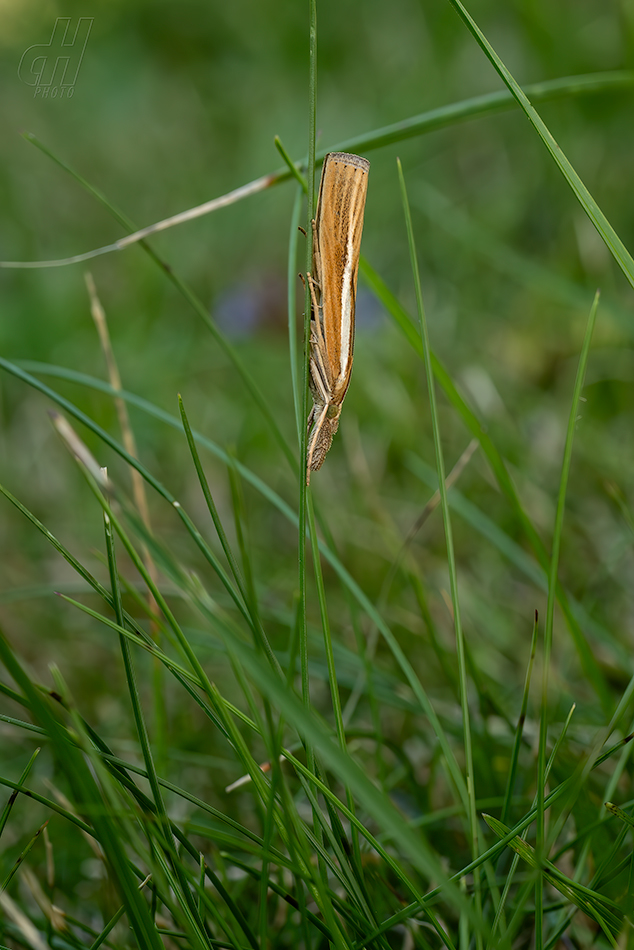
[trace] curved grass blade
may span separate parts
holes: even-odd
[[[452,5],[479,45],[542,140],[580,204],[588,216],[630,284],[634,287],[634,261],[623,243],[616,233],[544,122],[531,103],[528,97],[488,41],[460,0],[448,0]]]
[[[460,122],[494,114],[511,109],[518,103],[517,96],[511,91],[501,90],[442,106],[377,130],[344,140],[318,153],[317,160],[318,165],[329,151],[367,151],[393,144],[406,139],[452,126]],[[544,102],[566,97],[598,93],[627,88],[634,83],[634,71],[616,71],[567,77],[528,85],[523,88],[524,95],[536,102]]]
[[[281,431],[273,415],[263,394],[235,349],[212,318],[206,306],[153,249],[143,240],[141,246],[186,300],[203,322],[238,373],[253,401],[260,411],[278,444],[293,470],[297,470],[297,460]],[[134,232],[135,228],[130,220],[109,201],[103,193],[88,183],[84,178],[31,135],[24,136],[72,177],[105,207],[110,214],[129,232]]]
[[[36,262],[0,261],[0,267],[37,268],[63,266],[84,261],[100,255],[120,250],[145,239],[155,233],[213,212],[294,177],[306,188],[299,169],[306,167],[306,160],[294,163],[275,143],[284,158],[285,166],[224,195],[137,231],[123,214],[111,205],[101,191],[90,184],[30,133],[24,133],[24,137],[71,175],[91,194],[104,205],[130,233],[127,237],[108,245],[65,259]],[[493,114],[513,108],[517,99],[509,92],[499,91],[443,106],[379,129],[345,140],[316,153],[315,162],[318,167],[329,151],[367,151],[454,125],[462,121]],[[634,72],[618,70],[560,78],[526,86],[523,92],[534,102],[549,101],[555,99],[590,94],[597,94],[631,86],[634,82]],[[163,269],[167,269],[165,264],[148,248]]]

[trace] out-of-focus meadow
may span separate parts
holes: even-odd
[[[432,346],[504,457],[527,515],[550,551],[562,453],[578,357],[595,289],[602,293],[576,436],[562,544],[560,578],[571,598],[593,661],[591,678],[559,612],[555,619],[552,719],[559,721],[578,703],[570,734],[581,749],[591,728],[602,724],[632,674],[632,526],[626,511],[634,491],[634,294],[523,114],[516,108],[367,152],[371,165],[362,254],[414,319],[415,299],[396,166],[399,155],[409,190]],[[307,152],[308,5],[280,0],[67,4],[7,1],[0,5],[0,260],[60,259],[113,242],[126,233],[97,200],[20,132],[30,132],[140,227],[206,201],[281,167],[275,135],[295,160]],[[112,397],[51,373],[51,365],[108,380],[83,278],[89,268],[104,308],[124,388],[176,417],[180,392],[192,426],[230,453],[297,510],[297,477],[231,361],[164,273],[139,246],[54,270],[0,270],[0,356],[26,368],[120,438]],[[422,583],[417,595],[407,571],[383,585],[406,537],[436,487],[434,451],[423,363],[360,276],[355,364],[338,434],[324,466],[312,479],[316,505],[340,560],[385,617],[426,687],[450,723],[458,706],[443,524],[436,510],[410,545]],[[447,1],[322,0],[318,7],[318,150],[434,108],[503,88],[502,83]],[[260,388],[285,439],[297,454],[287,327],[287,256],[296,184],[289,181],[150,239],[151,247],[201,300]],[[480,449],[457,482],[453,526],[469,666],[476,680],[475,728],[490,737],[517,717],[535,608],[544,613],[546,596],[537,562]],[[43,682],[50,684],[49,663],[58,665],[80,710],[123,756],[135,749],[115,634],[53,596],[59,590],[96,606],[73,571],[13,506],[0,498],[0,619],[6,634]],[[107,580],[101,510],[50,423],[48,398],[2,370],[0,377],[0,481],[103,581]],[[521,84],[627,68],[633,53],[634,7],[624,3],[477,0],[470,11]],[[567,96],[538,105],[540,113],[623,241],[633,249],[634,87],[625,85],[596,94]],[[284,667],[296,608],[297,530],[265,497],[245,482],[237,505],[226,464],[200,449],[214,499],[233,544],[235,504],[241,511],[263,623]],[[189,700],[166,691],[165,773],[242,819],[251,807],[240,793],[226,797],[222,789],[243,771]],[[184,435],[131,404],[129,410],[141,460],[187,509],[210,540],[213,532]],[[94,18],[72,97],[43,97],[17,74],[22,54],[35,44],[47,44],[58,16]],[[436,769],[405,687],[396,684],[393,660],[380,642],[375,661],[384,678],[378,694],[402,697],[381,709],[383,734],[410,754],[412,768],[429,778]],[[327,565],[323,565],[344,705],[359,674],[358,651],[373,629]],[[184,565],[198,573],[223,606],[226,596],[169,505],[149,491],[152,530]],[[227,698],[241,702],[220,648],[193,611],[173,601],[212,678],[224,678]],[[69,892],[92,901],[98,880],[82,842],[60,853],[58,874]],[[328,717],[329,704],[317,600],[311,579],[308,606],[314,703]],[[447,467],[452,468],[473,437],[442,392],[438,404]],[[35,743],[3,725],[3,773],[18,775]],[[503,792],[507,759],[476,755],[476,774],[490,797]],[[129,474],[124,464],[89,431],[76,427],[99,461],[128,492]],[[14,857],[29,836],[18,821],[5,840]],[[365,698],[357,709],[359,728],[378,713]],[[142,695],[149,697],[150,664],[139,658]],[[120,570],[136,586],[139,578],[121,553]],[[303,236],[296,270],[305,270]],[[304,292],[297,279],[299,326]]]

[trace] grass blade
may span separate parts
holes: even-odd
[[[412,268],[414,279],[423,356],[427,380],[439,486],[446,544],[457,653],[463,728],[471,851],[473,860],[478,857],[478,829],[476,812],[471,727],[468,694],[464,636],[462,629],[452,529],[447,494],[444,459],[437,412],[434,376],[428,330],[422,295],[421,285],[411,217],[400,159],[398,163],[399,180],[406,223]],[[482,912],[479,869],[475,869],[474,878],[476,917],[481,918]],[[479,930],[476,934],[476,946],[481,946],[481,935]]]
[[[557,592],[557,580],[566,495],[572,455],[572,450],[582,388],[584,382],[600,295],[597,291],[591,308],[578,366],[567,429],[557,503],[551,555],[544,639],[544,652],[539,742],[538,751],[536,852],[540,863],[545,856],[544,797],[548,708],[548,687],[553,635],[554,611]],[[539,869],[536,887],[536,933],[538,947],[542,945],[543,922],[542,917],[542,899],[543,887]]]
[[[45,698],[35,686],[17,660],[8,641],[0,631],[0,658],[9,673],[22,691],[32,710],[34,715],[49,735],[58,760],[67,776],[79,809],[89,816],[95,835],[103,848],[112,871],[113,880],[120,892],[130,924],[140,945],[151,950],[163,950],[145,901],[139,893],[124,852],[121,831],[109,810],[105,809],[102,797],[91,773],[80,752],[70,740],[67,731],[62,727]]]
[[[488,41],[460,0],[448,0],[452,5],[479,45],[542,140],[580,204],[588,216],[630,284],[634,287],[634,261],[623,243],[616,233],[545,124],[525,93]]]
[[[468,429],[479,441],[501,491],[507,499],[525,536],[542,568],[548,573],[550,561],[544,544],[522,505],[502,457],[483,424],[461,396],[450,375],[436,355],[432,351],[431,360],[435,377]],[[558,602],[564,614],[585,675],[599,697],[604,713],[610,714],[612,707],[611,693],[604,676],[580,626],[563,588],[558,583],[557,590]],[[395,321],[411,345],[423,357],[423,349],[419,332],[406,311],[382,279],[362,257],[360,263],[360,270],[372,290]]]

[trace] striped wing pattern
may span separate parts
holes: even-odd
[[[316,218],[314,222],[313,273],[309,278],[312,302],[310,351],[310,384],[314,402],[308,421],[309,430],[307,468],[307,482],[311,471],[321,468],[337,428],[342,404],[349,384],[352,367],[355,325],[355,298],[369,165],[367,159],[347,153],[329,153],[325,158],[322,172]]]

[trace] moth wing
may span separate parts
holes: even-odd
[[[367,186],[369,163],[366,159],[345,153],[329,153],[324,162],[320,186],[315,233],[320,275],[322,327],[328,365],[332,379],[332,401],[339,405],[343,400],[350,380],[354,345],[356,288]]]

